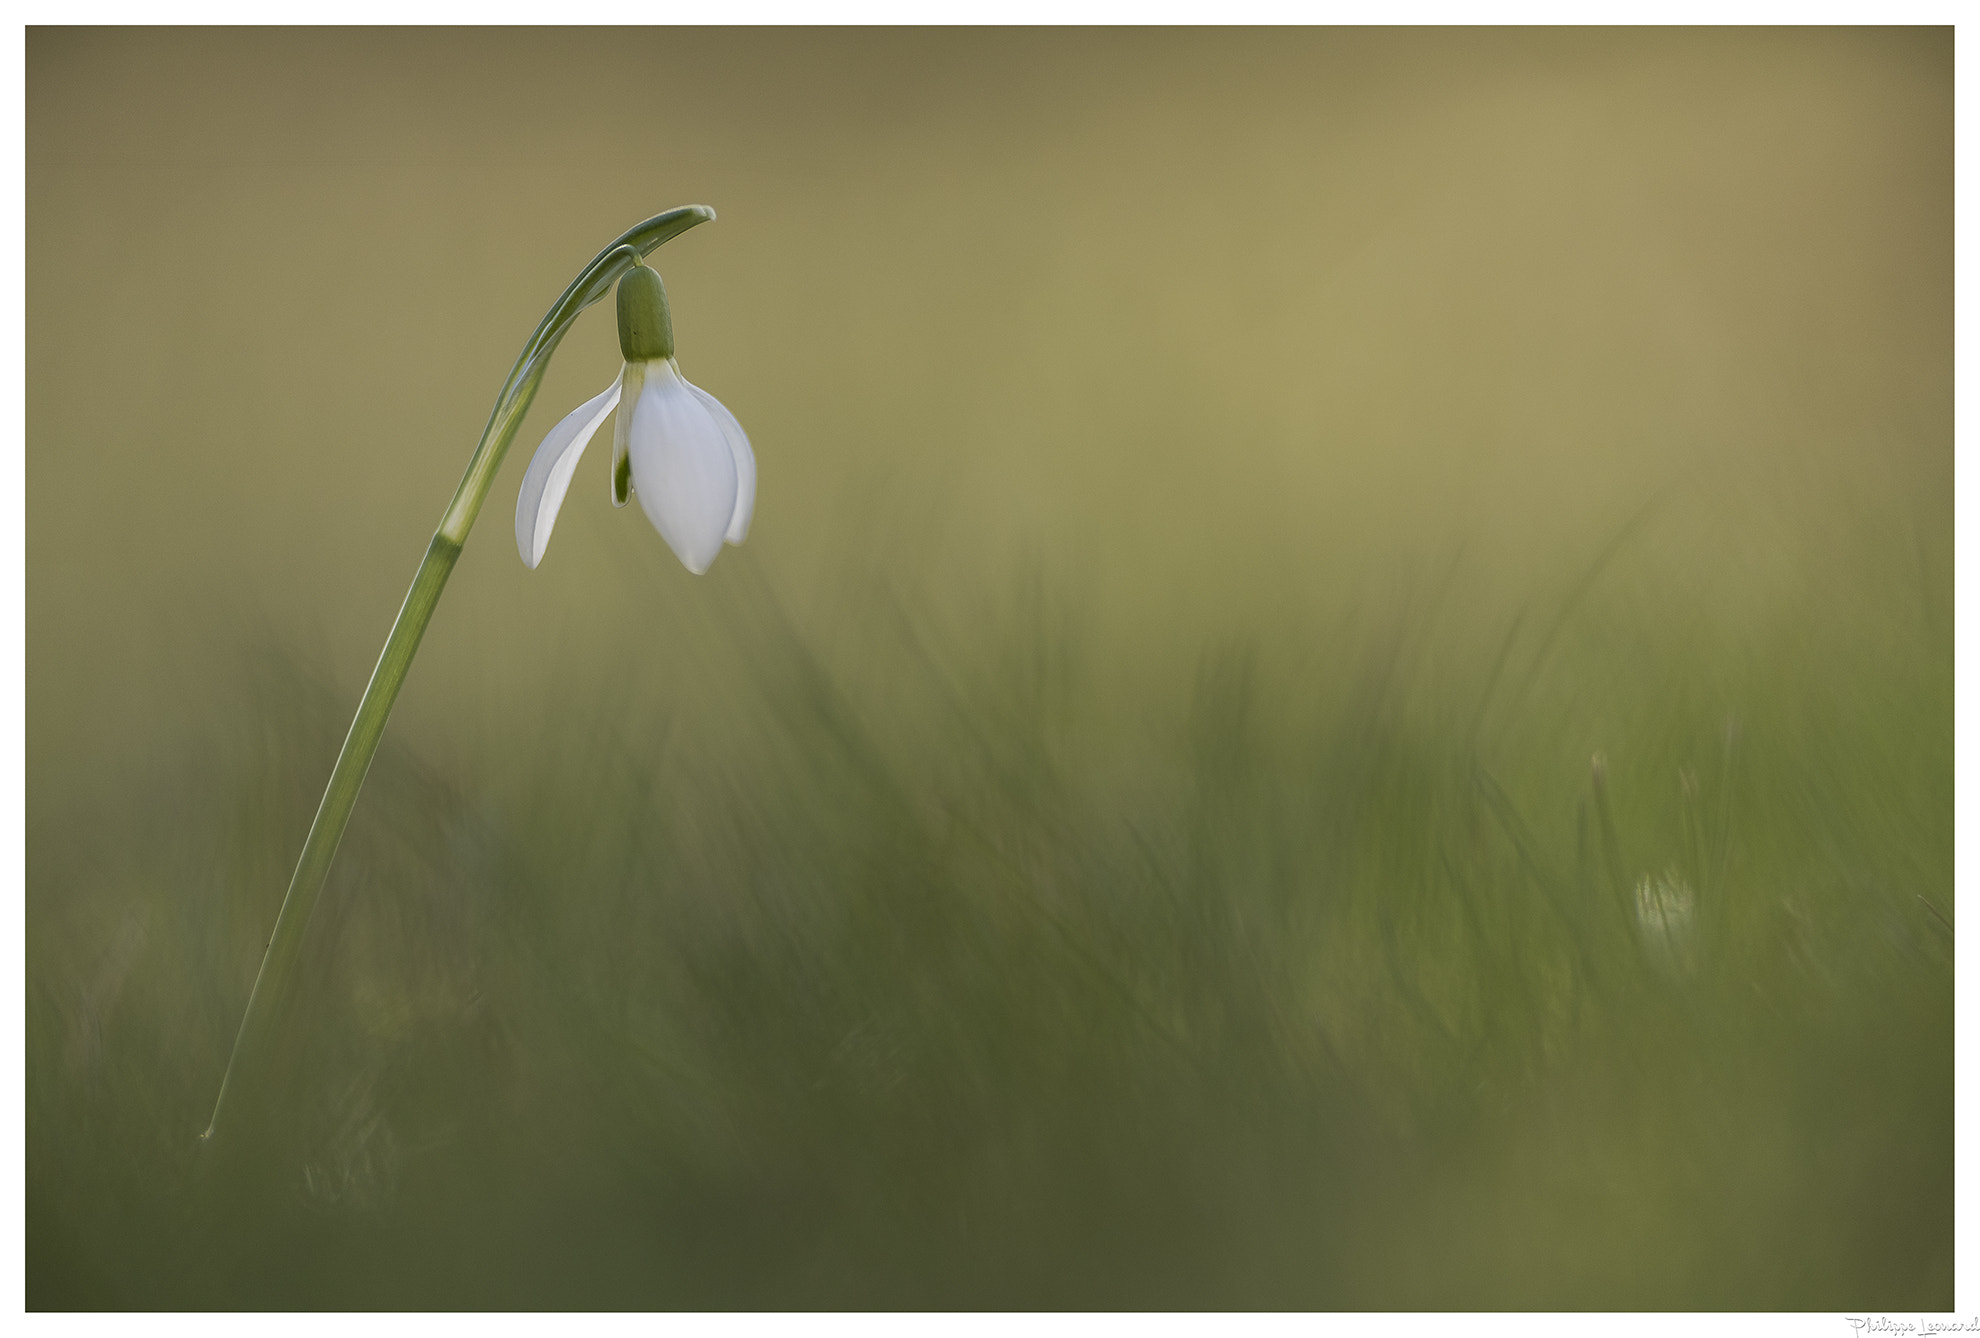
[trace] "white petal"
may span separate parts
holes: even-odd
[[[572,477],[586,445],[620,400],[622,383],[616,378],[611,386],[567,415],[549,432],[532,459],[519,494],[516,517],[516,536],[521,559],[532,570],[541,560]]]
[[[736,507],[738,481],[735,458],[720,424],[665,362],[648,363],[642,392],[630,411],[629,444],[631,470],[642,509],[685,566],[696,574],[704,573],[719,553]]]
[[[725,536],[728,544],[739,545],[745,540],[751,522],[756,486],[756,467],[752,450],[746,434],[732,413],[711,395],[683,378],[683,383],[702,404],[722,429],[735,461],[738,483],[736,502]]]

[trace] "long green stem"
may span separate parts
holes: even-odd
[[[356,712],[288,888],[252,990],[204,1139],[210,1144],[228,1107],[228,1096],[265,1051],[290,992],[306,930],[394,704],[440,596],[508,448],[532,402],[552,354],[578,313],[601,298],[639,257],[715,214],[704,206],[687,206],[654,216],[624,234],[584,268],[537,327],[504,384],[463,477],[427,549]]]

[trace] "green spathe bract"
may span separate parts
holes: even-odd
[[[551,357],[576,316],[605,295],[646,254],[691,227],[716,217],[707,206],[690,205],[663,212],[635,226],[604,249],[583,269],[539,323],[505,381],[463,477],[429,545],[365,691],[301,853],[253,987],[204,1139],[212,1143],[240,1074],[253,1065],[288,994],[304,934],[395,701],[437,602],[503,459],[536,394]],[[658,331],[671,352],[671,330],[656,274],[651,287],[659,295]]]

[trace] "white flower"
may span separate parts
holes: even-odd
[[[581,454],[608,414],[617,409],[611,487],[614,506],[622,506],[635,492],[645,513],[684,565],[696,575],[707,571],[725,543],[740,544],[747,535],[753,510],[756,469],[750,442],[735,417],[712,396],[683,379],[672,353],[671,324],[657,274],[642,266],[629,271],[619,289],[621,344],[627,360],[613,385],[569,414],[549,432],[530,463],[518,499],[515,534],[523,563],[533,569],[539,564]]]

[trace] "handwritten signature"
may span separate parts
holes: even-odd
[[[1966,1322],[1950,1319],[1892,1320],[1884,1317],[1864,1318],[1845,1316],[1846,1321],[1856,1333],[1870,1335],[1910,1336],[1910,1338],[1927,1338],[1931,1335],[1947,1333],[1980,1333],[1980,1318],[1973,1318]]]

